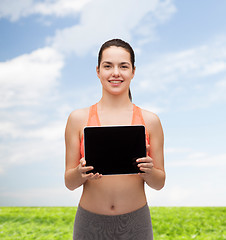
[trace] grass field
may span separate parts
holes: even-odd
[[[19,239],[24,240],[71,240],[72,238],[73,224],[76,208],[72,207],[0,207],[0,240],[15,240]],[[214,240],[222,240],[226,239],[226,207],[151,207],[150,210],[151,214],[155,240],[177,240],[181,239]]]

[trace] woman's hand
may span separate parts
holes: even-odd
[[[91,166],[87,166],[86,168],[86,162],[84,158],[80,159],[80,164],[78,166],[78,171],[80,174],[83,180],[84,179],[85,181],[89,179],[90,180],[94,180],[99,179],[103,176],[102,175],[98,173],[94,174],[95,173],[88,173],[87,175],[87,172],[92,170],[95,169]]]
[[[147,184],[149,186],[157,190],[159,190],[163,188],[165,180],[165,174],[164,170],[156,168],[156,165],[154,168],[153,160],[148,154],[150,147],[150,145],[148,145],[147,148],[147,155],[146,157],[137,159],[138,166],[141,172],[142,173],[138,173],[143,179]]]
[[[140,173],[138,174],[144,178],[148,175],[150,175],[152,171],[152,169],[154,165],[153,166],[153,161],[151,157],[149,155],[148,157],[149,148],[150,150],[150,145],[147,145],[147,156],[142,158],[140,158],[136,160],[138,164],[137,167],[138,165],[139,170],[143,172],[144,173]]]

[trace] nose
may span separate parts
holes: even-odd
[[[119,71],[118,67],[114,67],[113,71],[112,76],[117,77],[120,75],[120,71]]]

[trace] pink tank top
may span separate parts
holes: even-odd
[[[142,114],[141,109],[137,106],[134,103],[133,106],[133,114],[132,121],[131,125],[141,125],[145,126],[146,140],[146,142],[149,146],[149,137],[145,124]],[[88,119],[87,126],[101,126],[97,111],[97,103],[93,105],[92,105],[89,110],[89,115]],[[84,157],[84,136],[82,135],[80,148],[80,152],[81,158]]]

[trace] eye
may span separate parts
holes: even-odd
[[[128,69],[128,66],[126,65],[122,65],[121,68],[124,69]]]
[[[106,69],[108,69],[112,66],[110,65],[104,65],[105,70]]]

